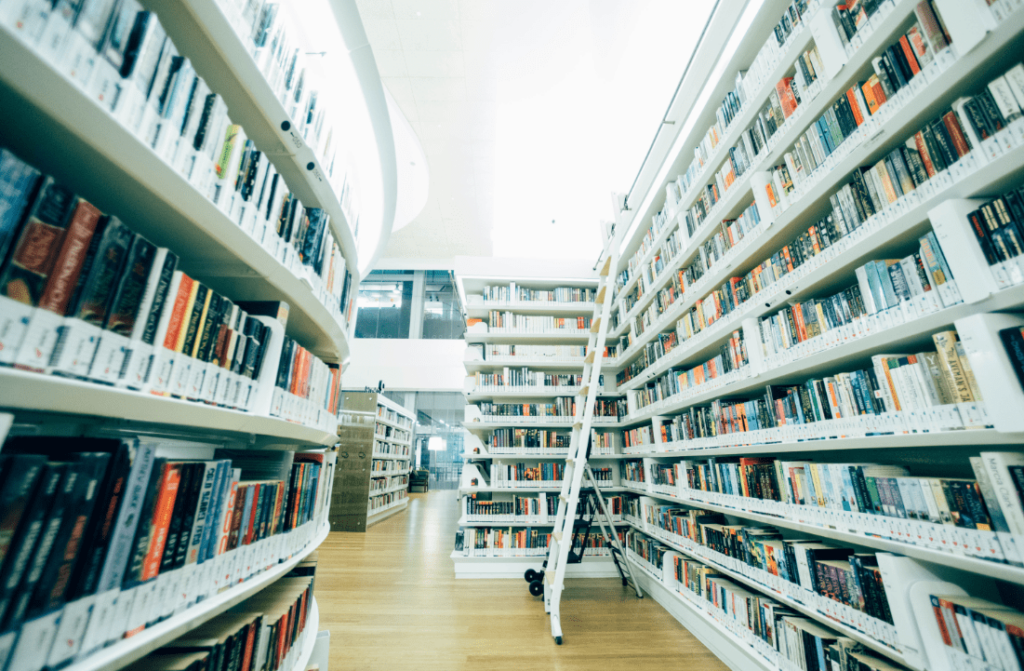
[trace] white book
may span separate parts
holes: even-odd
[[[1019,108],[1024,110],[1024,64],[1019,63],[1003,75],[1010,89]]]
[[[1004,76],[1000,76],[988,83],[987,87],[1001,113],[1008,123],[1022,117],[1021,109],[1015,97],[1007,80]]]
[[[1024,466],[1024,454],[1017,452],[982,452],[980,456],[988,471],[990,483],[1003,514],[1010,532],[1018,536],[1024,535],[1024,507],[1010,471],[1010,466]]]

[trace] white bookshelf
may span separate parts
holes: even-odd
[[[378,393],[376,410],[373,453],[373,460],[386,460],[396,470],[384,473],[371,471],[370,482],[372,487],[374,482],[393,477],[404,476],[408,477],[412,469],[411,464],[413,448],[412,442],[415,419],[413,413]],[[391,502],[382,507],[368,508],[366,528],[406,509],[409,501],[407,495],[399,500]],[[374,497],[402,491],[408,491],[408,481],[403,485],[394,485],[379,491],[369,490],[370,506]],[[379,452],[383,443],[405,454],[386,454]],[[380,433],[386,433],[388,437],[382,437]]]
[[[522,315],[562,318],[593,317],[593,303],[540,300],[486,300],[486,287],[510,287],[548,291],[562,287],[597,289],[597,278],[594,269],[584,267],[572,278],[550,277],[548,269],[520,264],[508,273],[500,262],[491,269],[456,267],[456,281],[469,318],[484,321],[469,327],[464,338],[469,345],[464,363],[468,376],[463,390],[467,400],[464,427],[469,431],[459,492],[463,513],[467,497],[486,493],[496,500],[516,494],[553,496],[560,490],[561,482],[499,486],[491,480],[491,463],[564,463],[568,450],[489,448],[495,429],[534,429],[571,434],[573,416],[483,416],[477,403],[551,403],[555,397],[573,397],[579,404],[582,386],[477,386],[475,374],[500,373],[503,368],[514,369],[529,368],[531,372],[559,374],[582,374],[585,358],[581,349],[575,355],[567,350],[552,350],[540,355],[495,355],[488,345],[584,346],[591,330],[532,332],[490,328],[487,320],[492,310]],[[521,578],[527,568],[539,569],[545,553],[538,549],[534,557],[508,556],[521,550],[497,550],[487,556],[467,556],[456,551],[452,556],[457,578]],[[609,557],[587,555],[581,564],[569,566],[570,577],[610,577],[617,574]],[[463,515],[459,525],[465,529],[510,528],[536,529],[546,534],[551,522],[482,520]],[[619,493],[615,456],[594,456],[595,467],[613,467],[614,482],[601,488],[608,494]],[[614,430],[618,425],[617,419],[594,417],[596,430]],[[620,395],[609,387],[606,376],[607,393],[601,392],[602,399],[614,400]],[[481,354],[471,345],[481,345]]]
[[[985,145],[867,221],[859,229],[676,347],[615,389],[629,398],[629,414],[618,423],[618,429],[653,427],[656,442],[619,448],[616,457],[663,463],[732,456],[792,458],[831,463],[864,462],[907,465],[915,475],[974,478],[966,459],[983,451],[1015,451],[1024,443],[1024,395],[998,338],[998,329],[1022,325],[1023,287],[999,285],[977,250],[965,213],[1024,182],[1024,126],[1017,124],[999,137],[1007,143],[995,154]],[[703,109],[693,109],[654,183],[629,198],[630,209],[617,214],[619,227],[628,229],[616,274],[636,268],[619,286],[613,305],[619,318],[611,337],[630,335],[632,342],[605,366],[614,375],[636,361],[659,334],[674,331],[677,320],[731,277],[741,277],[823,217],[831,208],[829,198],[858,167],[874,164],[963,95],[973,95],[1019,61],[1024,38],[1024,14],[1017,3],[997,3],[998,21],[984,5],[934,0],[955,40],[951,52],[882,107],[778,207],[764,209],[759,180],[846,89],[874,73],[871,60],[911,26],[916,0],[887,1],[845,54],[830,48],[821,15],[837,3],[821,1],[781,50],[781,55],[724,131],[676,205],[666,203],[666,185],[686,170],[738,70],[745,70],[790,2],[769,0],[761,5],[736,51],[719,56],[725,65],[720,82],[710,82]],[[696,559],[748,589],[767,596],[843,636],[859,641],[875,654],[913,669],[947,668],[934,657],[934,620],[921,619],[939,574],[949,589],[991,598],[1001,582],[1024,585],[1024,568],[979,557],[983,552],[943,545],[935,526],[922,522],[917,540],[884,516],[826,513],[821,509],[683,488],[671,492],[648,479],[646,485],[620,480],[621,488],[653,504],[723,513],[733,525],[776,527],[787,538],[817,538],[884,557],[883,572],[899,561],[912,568],[895,580],[886,572],[886,592],[897,624],[884,632],[893,644],[837,619],[828,609],[758,574],[758,570],[633,517],[628,524],[668,547],[672,554]],[[660,423],[696,405],[763,394],[766,385],[783,385],[869,366],[872,355],[930,346],[932,333],[956,328],[983,391],[989,424],[952,429],[937,422],[880,436],[879,424],[855,419],[842,425],[821,423],[664,443],[658,433]],[[869,260],[906,255],[920,236],[933,229],[966,295],[962,304],[917,314],[840,337],[807,340],[781,355],[751,354],[749,364],[730,374],[645,405],[633,393],[670,370],[687,370],[712,358],[735,330],[743,330],[746,350],[762,347],[757,320],[798,302],[830,295],[856,283],[854,270]],[[686,235],[685,213],[749,128],[775,82],[791,72],[797,55],[817,43],[826,70],[747,170],[730,185],[691,236]],[[733,669],[784,669],[795,668],[745,627],[676,583],[668,556],[663,567],[639,566],[642,587]],[[734,219],[756,200],[762,221],[660,314],[652,314],[639,334],[633,320],[647,312],[677,271],[688,266],[724,220]],[[970,531],[969,542],[995,541],[996,532]],[[466,456],[482,462],[520,457],[486,453]],[[674,253],[662,248],[670,236],[682,234],[682,243]],[[624,299],[642,283],[643,293],[628,310]],[[665,266],[642,274],[658,254]],[[659,229],[651,221],[660,210],[665,215]],[[473,370],[491,370],[478,360]]]
[[[285,575],[317,548],[329,535],[330,525],[325,523],[312,540],[299,552],[286,561],[214,596],[154,626],[149,627],[132,637],[117,642],[96,652],[85,659],[64,668],[74,671],[113,671],[124,667],[188,632],[245,600]],[[317,624],[315,620],[311,623],[315,631]],[[314,604],[313,612],[318,612]]]
[[[324,285],[285,245],[260,244],[143,142],[87,92],[6,25],[0,24],[0,105],[6,113],[0,142],[27,162],[60,181],[104,211],[124,219],[130,229],[180,257],[179,269],[232,301],[282,301],[288,304],[287,334],[324,361],[345,365],[350,355],[350,328],[339,305]],[[331,447],[337,440],[335,417],[307,425],[276,417],[71,379],[4,368],[0,370],[0,408],[14,417],[10,435],[134,436],[161,441],[160,454],[189,459],[210,459],[215,447],[290,450]],[[289,127],[286,111],[217,3],[199,0],[143,1],[157,16],[170,39],[226,104],[231,118],[271,161],[304,206],[324,208],[352,279],[350,289],[354,296],[360,280],[360,261],[352,221],[327,179],[322,161]],[[327,481],[314,520],[255,548],[264,554],[245,555],[253,564],[265,557],[272,565],[158,623],[63,666],[73,671],[108,671],[123,668],[226,611],[288,574],[328,537],[327,509],[332,483]],[[300,643],[292,651],[287,668],[303,671],[311,658],[319,624],[319,609],[314,598]],[[271,354],[264,364],[276,368],[277,360]],[[219,563],[203,579],[211,582]],[[366,240],[366,248],[372,251],[378,241]]]

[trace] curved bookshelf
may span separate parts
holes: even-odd
[[[300,445],[317,446],[333,444],[337,437],[335,433],[301,425],[278,418],[243,412],[175,398],[159,396],[77,380],[0,367],[0,408],[17,409],[23,413],[45,413],[51,418],[55,415],[69,416],[82,424],[99,423],[113,425],[118,431],[135,431],[143,433],[178,434],[182,437],[200,434],[230,440],[254,443],[258,446],[283,446],[287,449],[297,449]]]
[[[321,544],[329,536],[330,524],[325,524],[323,528],[308,545],[288,560],[214,596],[176,615],[133,636],[101,649],[89,657],[64,668],[68,671],[115,671],[128,665],[236,605],[286,574]],[[313,612],[318,613],[314,604]]]
[[[550,343],[585,344],[589,338],[589,330],[583,330],[569,333],[513,332],[495,332],[467,331],[464,337],[466,343],[493,343],[516,342],[540,344]]]
[[[750,264],[758,262],[779,247],[826,205],[835,188],[858,166],[873,162],[891,148],[892,141],[919,127],[922,121],[933,117],[941,109],[950,105],[959,92],[976,76],[979,68],[989,67],[1024,30],[1024,14],[1015,12],[974,49],[956,59],[938,80],[907,98],[880,128],[874,128],[871,134],[847,139],[854,143],[836,163],[804,191],[802,195],[769,226],[762,224],[748,241],[737,247],[742,253],[711,267],[702,279],[701,289],[673,305],[659,320],[660,326],[649,326],[619,358],[616,368],[621,368],[673,320],[663,316],[671,313],[676,319],[714,288]],[[775,146],[757,160],[728,191],[713,212],[716,220],[733,216],[740,205],[738,195],[750,194],[749,178],[760,169],[775,165],[812,120],[818,117],[865,67],[876,53],[891,37],[891,30],[875,30],[836,77],[826,83],[815,98],[801,106],[803,123],[787,123],[776,136]],[[953,188],[960,193],[943,190],[930,196],[931,206],[947,199],[967,196],[995,185],[983,183],[986,177],[997,180],[1020,167],[1020,151],[1014,151],[983,167]],[[708,233],[716,230],[709,215],[699,233],[673,261],[673,267],[679,267],[692,258]],[[902,0],[885,19],[895,25],[912,13],[917,2]],[[656,284],[649,288],[640,302],[646,306],[661,287]],[[642,308],[635,306],[621,322],[628,324]],[[927,206],[914,209],[922,222],[927,220]],[[726,198],[737,200],[726,208]],[[663,283],[670,276],[669,272],[660,276]]]
[[[306,619],[302,647],[299,651],[291,671],[304,671],[308,668],[310,659],[316,646],[317,634],[319,630],[319,613],[318,604],[315,597],[313,596],[309,615]]]
[[[152,0],[146,5],[155,11],[168,34],[194,64],[197,71],[226,102],[233,120],[241,124],[260,150],[274,157],[276,166],[292,190],[307,207],[321,207],[330,215],[331,224],[356,285],[359,278],[357,248],[351,227],[332,188],[320,159],[298,133],[292,130],[289,116],[218,4],[207,0]],[[323,20],[334,21],[333,16]]]
[[[471,303],[465,307],[466,315],[472,318],[487,318],[491,310],[515,312],[519,314],[534,315],[575,316],[587,316],[592,315],[594,304],[586,302],[563,303],[559,302],[530,301],[510,302],[486,301],[481,303]]]
[[[803,379],[864,360],[872,353],[888,349],[897,349],[916,343],[927,341],[931,334],[967,315],[1018,308],[1024,304],[1024,287],[1012,287],[975,304],[961,304],[877,333],[854,339],[841,346],[822,350],[813,354],[759,373],[752,371],[750,375],[733,383],[702,392],[699,387],[692,388],[697,392],[682,398],[669,397],[630,416],[621,423],[629,425],[648,420],[655,416],[673,412],[718,398],[747,392],[765,385],[788,380]]]
[[[260,245],[77,86],[40,57],[5,26],[0,26],[0,59],[6,64],[0,83],[0,103],[5,111],[4,141],[23,158],[83,194],[104,211],[113,212],[154,243],[180,253],[180,267],[215,290],[238,300],[280,300],[289,303],[288,333],[325,360],[342,361],[348,356],[349,346],[343,317],[320,302],[307,284]]]

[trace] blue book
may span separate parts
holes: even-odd
[[[40,173],[6,149],[0,149],[0,270],[5,264],[8,252],[24,218],[25,211],[34,198],[40,179]]]

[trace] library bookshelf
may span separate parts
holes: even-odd
[[[337,490],[331,509],[332,524],[346,531],[364,531],[370,526],[407,509],[409,484],[413,454],[412,439],[415,419],[411,412],[377,392],[345,391],[343,395],[343,404],[338,431],[341,454],[339,473],[343,489]]]
[[[839,500],[843,485],[817,502],[794,498],[792,474],[781,472],[779,497],[731,476],[778,464],[815,463],[809,472],[842,474],[839,465],[880,464],[893,469],[893,485],[960,478],[983,490],[989,461],[1011,459],[1022,443],[1024,393],[999,334],[1024,325],[1022,279],[1014,254],[987,258],[972,219],[984,205],[1021,187],[1024,172],[1024,98],[1002,112],[999,128],[980,136],[964,112],[1001,89],[998,80],[1020,63],[1024,24],[1020,3],[890,0],[868,4],[852,26],[835,2],[767,2],[745,9],[758,15],[734,48],[720,54],[721,78],[704,84],[704,107],[692,109],[653,185],[628,197],[617,226],[628,230],[619,265],[613,329],[618,351],[608,366],[627,407],[616,428],[639,437],[616,445],[632,557],[644,588],[731,668],[805,669],[729,608],[711,602],[686,571],[710,571],[725,591],[775,604],[811,624],[805,628],[865,650],[861,668],[957,669],[983,666],[992,649],[955,647],[941,639],[929,598],[995,597],[1022,584],[1024,572],[1014,554],[1019,532],[987,524],[969,529],[925,512],[872,512]],[[950,332],[975,377],[976,397],[874,407],[862,415],[813,413],[774,420],[744,412],[772,404],[772,389],[813,389],[816,378],[836,380],[900,352],[929,352]],[[923,310],[911,291],[896,306],[867,310],[837,331],[836,321],[776,348],[771,324],[859,284],[859,273],[876,259],[912,256],[933,240],[945,257],[956,294]],[[713,543],[700,514],[738,530],[778,534],[780,547],[818,541],[868,557],[884,585],[887,621],[848,604],[857,593],[825,595],[757,564],[757,559]],[[844,200],[872,168],[919,149],[916,141],[932,121],[967,128],[970,142],[882,201]],[[861,104],[865,84],[902,58],[889,48],[924,31],[924,6],[943,21],[941,39],[921,58],[875,110],[843,119],[843,130],[822,127]],[[789,76],[798,83],[799,100],[766,126],[764,109],[790,89]],[[766,283],[757,275],[776,254],[795,250],[800,257]],[[846,213],[852,225],[844,233],[800,247]],[[834,131],[826,152],[810,146]],[[716,422],[712,431],[684,418]],[[472,372],[498,370],[478,362]],[[720,364],[733,352],[738,365]]]
[[[294,121],[300,116],[282,102],[287,98],[237,22],[238,2],[159,1],[105,4],[109,15],[74,21],[78,6],[64,6],[49,14],[26,2],[0,6],[0,93],[5,199],[24,198],[3,226],[20,236],[23,212],[38,198],[25,181],[10,189],[14,167],[41,184],[45,175],[72,195],[74,207],[94,206],[107,232],[124,229],[134,264],[155,250],[175,288],[187,277],[212,307],[190,313],[198,328],[193,350],[163,341],[174,301],[155,262],[143,272],[145,293],[130,293],[128,271],[117,265],[104,299],[152,323],[158,337],[80,325],[76,315],[0,297],[4,334],[0,342],[0,411],[4,412],[5,466],[38,457],[35,446],[62,444],[46,456],[71,462],[109,450],[111,469],[160,465],[163,480],[132,469],[140,500],[159,483],[162,502],[179,474],[190,498],[172,513],[186,530],[217,527],[192,562],[154,549],[157,564],[96,591],[82,591],[76,574],[65,600],[11,621],[0,637],[0,668],[22,671],[61,667],[77,671],[124,668],[249,599],[291,572],[323,542],[330,530],[328,511],[334,477],[341,372],[350,356],[351,311],[361,274],[351,197],[330,174],[324,141]],[[230,542],[215,514],[230,514],[234,483],[266,501],[283,490],[297,499],[315,486],[307,508],[283,509],[280,522]],[[306,628],[279,669],[305,669],[315,641],[320,614],[314,598],[307,603]],[[108,21],[128,33],[135,26],[143,59],[87,31]],[[209,511],[189,527],[182,516],[208,478],[211,490]],[[69,278],[88,296],[99,261]],[[77,211],[69,210],[62,226],[79,233]],[[79,349],[72,366],[62,359],[72,345]],[[118,521],[142,520],[125,509]],[[161,310],[152,294],[171,297]],[[1,265],[15,249],[3,243]],[[200,345],[206,323],[213,340]],[[140,84],[151,74],[154,94]]]
[[[552,278],[539,268],[537,273],[477,273],[456,267],[456,279],[468,316],[465,393],[467,404],[464,425],[468,432],[459,492],[461,538],[465,545],[451,554],[457,578],[521,578],[527,569],[539,570],[546,554],[545,538],[555,523],[552,508],[561,485],[554,471],[543,476],[548,482],[507,481],[497,473],[512,468],[556,468],[564,465],[572,426],[572,404],[579,401],[583,366],[597,279],[592,269],[584,268],[575,276]],[[613,562],[604,547],[587,548],[582,563],[571,565],[567,574],[576,577],[611,577],[617,575]],[[613,456],[595,455],[592,459],[594,470],[606,474],[604,492],[613,499],[620,491]],[[529,513],[490,514],[499,505],[511,506],[516,499],[528,499]],[[616,416],[595,417],[595,432],[610,432],[618,425]],[[503,408],[536,406],[550,408],[537,414],[505,415]],[[501,539],[503,530],[517,533],[516,547]],[[614,403],[618,395],[611,391],[601,399]],[[618,517],[615,524],[625,526]]]

